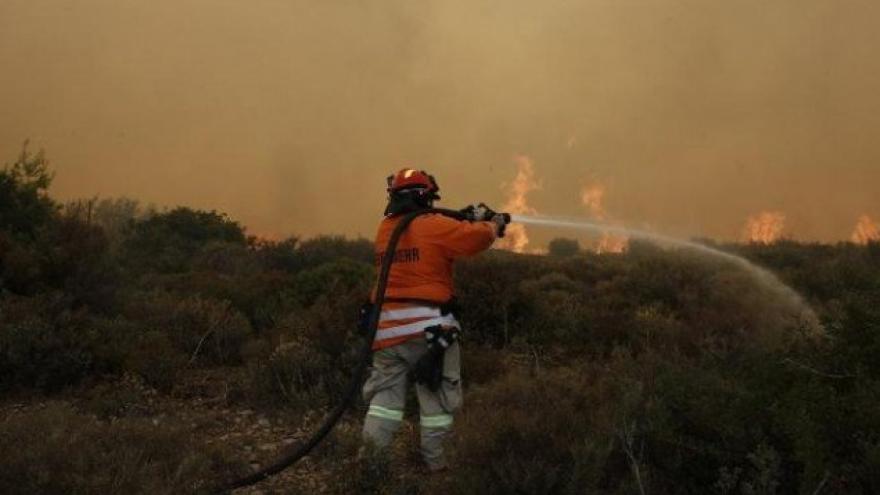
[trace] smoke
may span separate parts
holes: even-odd
[[[880,58],[876,57],[880,3],[861,0],[842,2],[803,0],[708,2],[700,0],[648,0],[636,2],[491,0],[427,2],[167,0],[140,2],[132,0],[2,0],[0,8],[0,161],[13,159],[25,137],[46,150],[58,175],[52,193],[61,200],[94,196],[127,196],[158,204],[221,209],[259,233],[312,235],[326,233],[372,236],[384,206],[384,176],[408,164],[431,171],[441,184],[445,207],[459,207],[476,200],[500,206],[506,199],[496,185],[517,175],[516,154],[528,155],[539,167],[543,188],[529,193],[530,206],[544,214],[581,214],[580,187],[584,177],[597,176],[615,185],[605,207],[626,225],[647,225],[679,235],[737,239],[745,217],[766,208],[786,212],[786,236],[827,241],[850,239],[854,217],[880,214],[880,198],[874,192],[880,179],[880,142],[873,137],[880,123]],[[529,247],[543,244],[550,233],[530,232]]]

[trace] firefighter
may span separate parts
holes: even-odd
[[[453,413],[462,405],[462,386],[460,372],[459,324],[455,317],[452,274],[454,260],[479,253],[489,248],[497,237],[502,237],[509,217],[492,211],[484,205],[467,208],[469,220],[457,220],[443,215],[428,213],[415,218],[401,237],[394,253],[383,252],[400,217],[411,212],[429,208],[440,198],[438,185],[432,176],[420,170],[404,169],[388,178],[388,204],[376,238],[376,265],[380,265],[385,257],[393,257],[385,298],[373,347],[373,366],[363,389],[363,396],[369,407],[363,427],[363,438],[381,450],[388,446],[403,420],[406,392],[409,383],[414,381],[420,410],[420,451],[429,472],[447,470],[442,441],[453,425]]]

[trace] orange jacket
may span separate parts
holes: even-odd
[[[489,248],[495,240],[495,226],[490,222],[478,222],[460,221],[438,214],[425,214],[414,219],[399,240],[391,266],[385,296],[389,302],[384,305],[383,310],[399,309],[411,305],[406,302],[402,304],[393,300],[414,300],[432,302],[438,305],[448,302],[453,297],[453,262],[456,258],[474,255]],[[380,267],[384,257],[388,255],[385,251],[392,232],[402,216],[384,219],[380,224],[375,242],[376,266]],[[412,335],[407,338],[392,339],[381,343],[377,342],[374,348],[383,348],[403,342],[419,335]],[[382,324],[380,328],[390,325]]]
[[[474,255],[489,248],[495,240],[495,228],[491,222],[478,222],[460,221],[438,214],[426,214],[413,220],[399,240],[392,264],[386,290],[386,299],[414,299],[434,302],[441,304],[449,301],[453,297],[452,263],[456,258]],[[384,219],[380,224],[375,243],[376,257],[376,266],[380,268],[391,233],[402,216]]]

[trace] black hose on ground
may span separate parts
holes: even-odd
[[[436,208],[431,208],[405,214],[392,232],[383,257],[377,283],[374,305],[370,316],[368,330],[357,364],[348,383],[341,402],[330,412],[323,423],[305,443],[296,446],[271,465],[247,476],[224,485],[217,493],[227,493],[232,490],[260,482],[286,469],[310,453],[331,431],[354,400],[359,391],[371,359],[373,342],[376,334],[382,306],[384,302],[388,279],[396,248],[401,236],[413,220],[419,216],[427,214],[439,214],[459,220],[465,220],[466,216],[460,211]]]

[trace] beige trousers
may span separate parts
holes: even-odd
[[[425,338],[417,338],[374,353],[372,369],[363,389],[364,400],[369,403],[369,409],[364,423],[363,434],[364,439],[373,443],[376,447],[385,448],[390,444],[403,419],[410,369],[428,351]],[[443,384],[438,392],[433,392],[424,385],[415,384],[420,410],[421,453],[429,469],[436,470],[446,468],[446,461],[443,451],[443,440],[452,427],[454,413],[462,405],[462,391],[460,371],[460,347],[456,342],[445,352],[443,364]]]

